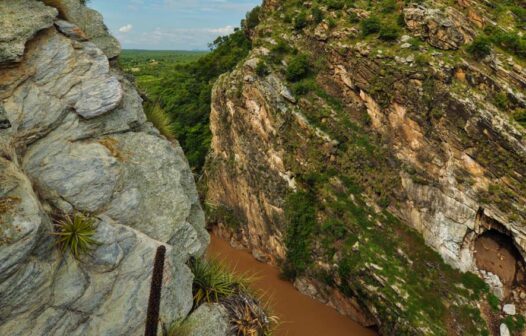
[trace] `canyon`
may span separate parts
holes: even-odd
[[[209,116],[199,116],[199,133],[185,132],[183,146],[150,120],[144,108],[147,95],[137,89],[134,78],[120,67],[121,44],[108,32],[101,15],[79,0],[1,0],[0,5],[0,335],[143,335],[155,254],[160,245],[166,248],[159,317],[161,329],[189,321],[189,336],[219,336],[244,335],[240,323],[267,321],[255,334],[267,335],[268,315],[261,300],[244,294],[234,280],[238,297],[199,302],[197,265],[207,255],[225,255],[229,273],[259,269],[266,274],[252,285],[276,294],[275,311],[283,317],[275,335],[287,334],[288,321],[294,319],[288,334],[367,335],[524,335],[526,307],[526,60],[526,40],[523,35],[526,10],[522,1],[446,0],[406,1],[266,0],[247,15],[239,30],[213,45],[210,55],[225,53],[225,64],[199,74],[201,91],[211,86]],[[85,235],[95,243],[84,255],[78,245],[64,246],[65,224],[90,226]],[[251,322],[235,320],[238,307],[248,308]],[[190,166],[183,150],[193,153]],[[208,98],[199,90],[200,105]],[[204,142],[190,149],[190,142]]]

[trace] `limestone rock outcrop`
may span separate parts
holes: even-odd
[[[483,278],[496,296],[515,303],[521,315],[526,311],[523,303],[526,247],[526,139],[524,126],[513,119],[513,114],[523,113],[526,76],[520,55],[491,46],[490,55],[482,61],[462,48],[482,33],[483,22],[491,22],[495,15],[486,2],[470,1],[469,11],[461,4],[426,0],[422,5],[398,4],[394,13],[403,19],[399,40],[388,42],[373,38],[345,38],[339,31],[361,29],[355,8],[339,11],[319,3],[311,6],[321,11],[322,23],[307,20],[306,27],[296,28],[290,13],[304,11],[288,1],[267,1],[253,40],[255,47],[246,59],[231,72],[220,77],[214,88],[211,117],[212,149],[206,167],[206,199],[212,210],[220,209],[215,229],[235,245],[249,248],[258,259],[280,265],[301,291],[368,325],[371,315],[385,335],[393,331],[415,335],[481,335],[485,317],[480,307],[487,305],[483,295],[479,303],[454,290],[466,287],[470,271]],[[504,241],[512,275],[491,273],[506,258],[490,249],[476,249],[476,241],[486,234]],[[435,296],[436,302],[448,302],[440,318],[423,318],[424,310],[410,317],[414,301]],[[395,17],[375,5],[362,9],[365,16],[388,22]],[[483,317],[466,316],[467,325],[451,313],[466,304]],[[290,77],[301,56],[309,60],[308,69],[301,78]],[[332,31],[320,40],[318,26],[330,22]],[[256,64],[265,64],[267,74],[256,73]],[[476,258],[480,256],[491,260],[491,268]],[[437,270],[442,280],[431,280]],[[293,99],[283,96],[285,87]],[[417,269],[418,281],[410,275]]]
[[[22,0],[7,0],[0,3],[0,335],[143,335],[154,255],[158,246],[167,246],[160,318],[166,323],[186,318],[192,307],[192,274],[186,263],[191,256],[201,256],[207,246],[209,239],[191,170],[178,143],[167,140],[148,122],[142,109],[142,101],[133,84],[107,59],[117,56],[120,49],[116,40],[107,33],[99,13],[85,7],[79,0],[50,1]],[[55,243],[53,214],[57,212],[71,213],[77,211],[88,214],[95,219],[95,249],[77,259],[58,250]]]

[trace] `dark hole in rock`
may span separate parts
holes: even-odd
[[[11,124],[7,117],[7,114],[2,106],[0,104],[0,129],[6,129],[11,127]]]
[[[495,229],[490,229],[478,237],[475,242],[475,249],[474,253],[476,264],[478,269],[493,273],[499,277],[504,286],[504,295],[509,295],[511,291],[517,287],[525,287],[526,281],[526,274],[524,261],[519,251],[510,236]]]

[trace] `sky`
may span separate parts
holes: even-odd
[[[104,16],[105,22],[111,32],[121,43],[124,49],[178,50],[206,50],[209,42],[211,42],[218,36],[229,34],[234,28],[239,26],[240,21],[250,9],[261,3],[261,0],[90,0],[89,6],[97,10]]]

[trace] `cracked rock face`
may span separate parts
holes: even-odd
[[[134,86],[109,64],[108,57],[115,57],[115,50],[102,43],[94,27],[88,29],[89,17],[77,22],[74,13],[94,13],[74,1],[46,1],[48,7],[38,0],[0,2],[0,25],[8,24],[9,29],[0,29],[0,64],[10,62],[9,66],[0,66],[0,335],[143,335],[153,261],[157,247],[162,244],[168,247],[162,297],[161,318],[169,322],[187,317],[192,305],[192,275],[185,263],[190,256],[198,256],[205,250],[209,239],[190,168],[179,145],[167,140],[145,120],[141,100]],[[57,209],[66,212],[83,211],[96,218],[96,248],[78,260],[57,250],[52,236],[53,224],[50,214]],[[59,11],[66,20],[55,19]]]
[[[43,29],[51,26],[55,17],[57,16],[58,12],[55,8],[47,7],[43,3],[32,0],[5,0],[0,3],[0,64],[4,63],[19,62],[24,53],[25,43],[33,37],[35,33]]]

